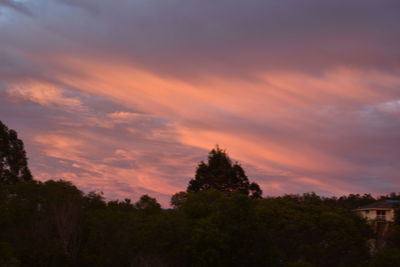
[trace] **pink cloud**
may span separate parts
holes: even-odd
[[[51,84],[47,84],[42,82],[32,82],[34,81],[16,85],[15,85],[7,90],[8,94],[16,100],[28,100],[39,104],[44,106],[51,107],[49,106],[59,107],[65,109],[69,109],[78,110],[82,111],[84,109],[83,104],[80,99],[66,96],[64,89],[57,87]]]

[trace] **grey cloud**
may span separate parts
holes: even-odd
[[[122,61],[133,62],[151,70],[177,75],[189,75],[195,73],[245,74],[254,70],[283,69],[299,69],[317,71],[336,66],[353,66],[363,68],[382,68],[399,67],[400,20],[398,15],[400,8],[398,1],[391,0],[379,1],[335,1],[323,2],[315,0],[299,1],[257,1],[191,1],[171,0],[165,1],[148,0],[144,1],[79,1],[80,6],[88,10],[97,10],[95,15],[88,16],[74,8],[62,8],[55,2],[45,7],[38,4],[34,8],[41,8],[43,16],[36,22],[43,27],[54,35],[61,36],[66,42],[61,46],[63,50],[99,57],[109,56]],[[48,35],[50,42],[36,43],[45,49],[58,50]],[[61,2],[76,6],[78,2],[65,0]],[[64,23],[67,19],[71,23]]]
[[[26,15],[30,15],[32,14],[29,9],[26,8],[26,6],[19,2],[17,2],[13,0],[0,0],[0,6],[2,5],[8,7],[9,7],[18,11]]]

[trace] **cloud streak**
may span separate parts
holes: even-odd
[[[71,97],[65,96],[63,89],[46,84],[23,84],[25,85],[17,86],[7,90],[8,94],[17,101],[20,100],[25,100],[34,102],[47,107],[56,106],[65,109],[73,109],[82,110],[83,106],[80,99]]]
[[[22,3],[12,0],[0,0],[0,7],[3,6],[11,8],[26,15],[31,15],[31,13]]]

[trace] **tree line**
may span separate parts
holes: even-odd
[[[101,194],[83,192],[70,182],[61,180],[36,181],[30,173],[23,144],[15,132],[0,122],[0,266],[283,266],[287,267],[332,266],[400,266],[400,235],[399,224],[393,227],[386,249],[374,255],[370,255],[367,244],[373,234],[368,224],[352,212],[354,208],[378,200],[369,194],[361,195],[353,194],[341,197],[321,197],[313,193],[275,197],[262,197],[262,191],[256,182],[250,182],[240,164],[231,161],[226,151],[216,147],[209,154],[206,162],[200,162],[193,178],[189,182],[187,189],[172,196],[170,209],[162,209],[156,199],[144,194],[136,203],[129,200],[105,200]],[[400,199],[400,195],[393,194],[382,198]]]

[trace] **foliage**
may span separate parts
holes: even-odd
[[[400,266],[400,249],[394,249],[390,248],[382,251],[375,255],[371,263],[371,266],[376,267],[387,267]]]
[[[369,229],[365,222],[353,215],[350,211],[336,207],[332,207],[325,204],[323,199],[314,194],[304,194],[303,196],[291,195],[275,198],[268,198],[260,201],[258,207],[259,220],[265,229],[274,229],[271,234],[280,259],[289,263],[304,262],[317,266],[359,266],[363,264],[368,257],[368,252],[365,245],[369,235]]]
[[[191,193],[182,208],[182,212],[187,216],[190,229],[190,237],[188,246],[188,254],[190,258],[190,262],[195,266],[202,266],[206,265],[217,266],[242,266],[246,265],[255,266],[267,264],[275,264],[277,259],[274,255],[273,250],[268,231],[259,227],[261,223],[257,220],[256,207],[256,201],[240,193],[236,192],[228,195],[218,190],[206,190],[196,193]]]
[[[23,142],[19,139],[17,134],[14,130],[10,129],[6,126],[0,121],[0,184],[11,184],[15,183],[19,181],[27,181],[33,179],[29,169],[27,165],[27,160]]]
[[[19,260],[14,257],[14,255],[13,248],[8,243],[4,242],[0,242],[0,266],[4,266],[15,267],[19,266],[20,264]]]
[[[69,182],[60,180],[43,182],[34,181],[0,186],[0,228],[0,259],[11,266],[203,266],[340,266],[358,266],[368,264],[369,256],[365,244],[370,235],[368,225],[346,209],[314,194],[294,195],[256,200],[238,192],[227,194],[218,190],[205,190],[186,194],[186,199],[177,210],[162,210],[156,200],[146,195],[133,204],[130,200],[118,201],[105,201],[101,195],[93,193],[84,194]],[[376,262],[382,261],[379,257]]]
[[[343,208],[350,209],[355,209],[361,206],[363,206],[374,202],[377,200],[370,194],[366,194],[362,195],[358,194],[350,194],[346,196],[328,198],[324,198],[324,202],[335,206],[339,206]]]
[[[140,210],[153,213],[153,212],[157,212],[161,211],[161,206],[157,201],[156,199],[151,197],[147,195],[142,195],[144,196],[141,196],[140,200],[136,202],[135,207]],[[128,199],[127,201],[129,201]]]
[[[258,184],[254,183],[250,183],[242,167],[237,163],[233,164],[226,152],[217,146],[216,148],[211,150],[209,154],[207,163],[203,162],[203,161],[198,165],[194,179],[190,180],[187,190],[189,192],[196,192],[204,190],[213,189],[225,192],[238,192],[246,195],[250,195],[254,198],[258,199],[262,197],[262,192]]]
[[[175,194],[171,197],[170,203],[172,207],[176,209],[181,208],[186,201],[188,197],[188,193],[183,191],[182,191]]]

